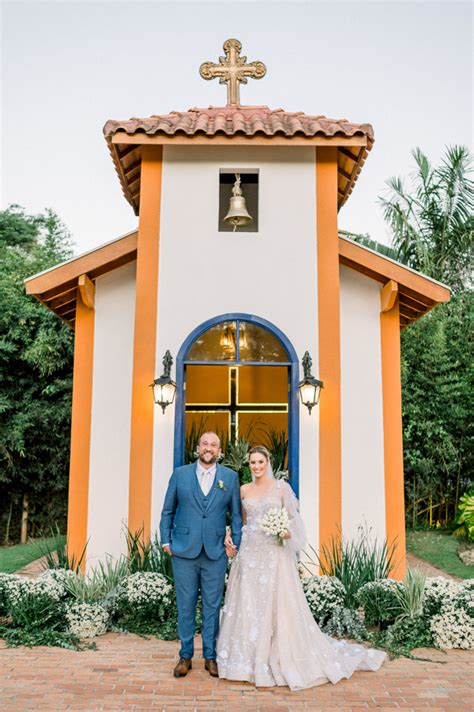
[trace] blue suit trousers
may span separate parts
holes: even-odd
[[[197,599],[200,591],[202,602],[202,627],[201,631],[204,659],[216,659],[216,642],[219,629],[219,621],[220,605],[223,597],[225,577],[228,560],[225,551],[217,560],[209,559],[203,547],[200,553],[196,558],[190,559],[173,555],[172,560],[177,600],[178,616],[178,632],[181,644],[179,656],[184,658],[191,659],[194,653],[195,620]]]

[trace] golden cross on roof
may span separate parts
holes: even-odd
[[[219,77],[219,84],[227,83],[227,105],[240,105],[239,85],[247,83],[247,78],[261,79],[266,73],[266,67],[263,62],[255,61],[246,65],[247,58],[239,55],[242,48],[241,42],[236,39],[228,39],[223,46],[225,57],[219,57],[219,64],[215,64],[211,62],[206,62],[200,65],[200,74],[202,78],[209,80]]]

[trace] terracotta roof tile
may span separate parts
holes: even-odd
[[[224,107],[192,108],[185,112],[172,112],[166,115],[153,115],[148,118],[133,118],[123,121],[108,120],[104,127],[104,135],[108,138],[120,131],[132,135],[138,132],[143,132],[149,135],[163,134],[172,135],[179,133],[190,135],[201,133],[212,136],[219,132],[231,137],[239,132],[251,137],[259,133],[269,136],[280,134],[290,137],[299,134],[310,137],[320,135],[329,137],[339,135],[350,137],[357,134],[366,136],[372,143],[374,136],[372,126],[368,124],[356,124],[343,119],[333,119],[323,116],[312,116],[299,112],[287,112],[282,109],[272,110],[265,106],[228,106]]]

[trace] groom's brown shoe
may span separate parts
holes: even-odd
[[[216,661],[213,659],[206,659],[205,662],[205,669],[209,672],[211,676],[216,677],[218,677],[218,667]]]
[[[177,664],[174,669],[173,673],[174,677],[183,677],[187,675],[188,671],[192,669],[192,660],[190,659],[180,658]]]

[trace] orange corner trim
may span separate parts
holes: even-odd
[[[155,377],[158,278],[162,169],[162,148],[149,146],[143,150],[142,159],[140,210],[137,251],[136,292],[132,386],[130,464],[128,529],[134,533],[142,528],[144,539],[150,537],[151,520],[153,435],[154,407],[150,386]]]
[[[337,539],[340,535],[342,509],[341,486],[341,377],[340,354],[340,303],[339,250],[337,210],[337,183],[338,179],[337,148],[316,148],[317,265],[318,281],[318,317],[319,369],[320,377],[324,384],[324,397],[320,400],[319,421],[320,450],[319,461],[319,535],[320,553],[324,545],[329,546],[332,537]]]
[[[68,505],[68,526],[67,530],[68,554],[79,560],[86,549],[81,567],[85,572],[86,558],[89,480],[91,424],[93,371],[94,329],[94,310],[87,307],[78,299],[77,309],[74,354],[70,466]]]
[[[395,567],[391,574],[395,578],[402,580],[406,572],[406,547],[405,524],[403,449],[402,416],[401,374],[400,330],[399,325],[399,298],[396,292],[392,307],[381,311],[380,317],[381,339],[383,421],[384,463],[386,538],[388,547],[396,546],[394,554]]]

